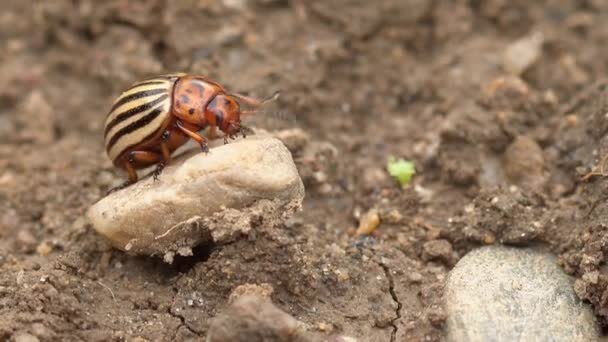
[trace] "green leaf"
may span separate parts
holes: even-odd
[[[397,160],[392,157],[390,157],[387,165],[387,169],[390,175],[394,177],[402,186],[410,183],[412,177],[415,173],[415,166],[413,162],[402,159],[397,159]]]

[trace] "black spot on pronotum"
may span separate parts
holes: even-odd
[[[194,114],[195,110],[194,108],[190,108],[188,111],[189,114],[192,115]]]
[[[180,98],[181,102],[185,103],[183,104],[187,104],[189,103],[189,99],[188,96],[184,95],[181,95]]]
[[[190,94],[194,93],[193,92],[191,89],[186,89],[185,91]]]

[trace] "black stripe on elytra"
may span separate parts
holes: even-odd
[[[114,104],[110,111],[111,112],[112,112],[117,108],[126,103],[134,100],[149,96],[160,94],[164,92],[167,92],[167,89],[161,88],[154,88],[156,89],[151,89],[137,92],[123,97],[117,102]]]
[[[167,82],[167,80],[157,79],[159,78],[153,78],[155,79],[150,79],[139,82],[132,85],[127,91],[138,87],[147,85],[166,84]]]
[[[173,75],[158,75],[160,76],[151,77],[143,80],[142,82],[145,82],[157,80],[171,80],[176,78],[179,76]]]
[[[122,128],[113,135],[110,140],[107,148],[108,152],[113,146],[120,138],[133,132],[142,127],[146,126],[162,113],[163,109],[162,106],[158,106],[153,110],[149,113],[140,119]]]
[[[107,124],[104,133],[104,137],[106,137],[109,131],[115,126],[121,122],[131,117],[147,110],[162,102],[168,98],[167,94],[161,96],[150,102],[147,102],[143,104],[133,108],[131,108],[117,115],[111,122]]]

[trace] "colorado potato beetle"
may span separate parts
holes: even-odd
[[[166,164],[171,162],[171,153],[190,139],[195,140],[204,152],[208,152],[207,140],[197,132],[209,127],[209,138],[216,137],[216,127],[224,133],[224,143],[239,133],[244,134],[241,124],[241,115],[251,112],[266,102],[276,98],[278,93],[267,99],[258,99],[235,93],[229,93],[219,84],[203,76],[180,73],[159,76],[135,83],[120,95],[114,102],[105,120],[104,131],[105,148],[114,165],[125,170],[129,178],[123,185],[111,190],[118,190],[138,181],[136,170],[157,164],[153,174],[156,179]],[[251,106],[255,109],[242,112],[238,101]]]

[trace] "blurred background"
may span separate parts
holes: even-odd
[[[83,339],[182,339],[205,336],[210,320],[224,306],[231,289],[243,282],[271,282],[275,288],[273,299],[284,310],[309,324],[320,337],[340,333],[377,340],[443,339],[445,318],[440,303],[442,281],[456,261],[473,247],[497,242],[521,245],[538,244],[560,256],[565,270],[579,279],[602,263],[581,264],[582,250],[597,248],[585,240],[601,222],[603,206],[581,222],[573,219],[602,197],[606,186],[584,187],[577,181],[608,151],[603,118],[602,81],[608,67],[608,4],[603,1],[417,0],[236,0],[3,1],[0,16],[0,269],[0,293],[11,293],[0,301],[0,337],[5,340],[23,332],[51,340],[76,335]],[[95,235],[82,216],[87,207],[125,176],[106,157],[101,136],[104,117],[116,95],[137,80],[171,71],[206,75],[231,90],[263,98],[281,89],[281,99],[247,121],[249,125],[269,130],[300,129],[297,137],[320,144],[312,155],[294,155],[307,189],[304,210],[281,239],[272,237],[224,249],[168,269],[158,261],[129,257],[111,249]],[[414,161],[418,173],[410,187],[402,190],[384,169],[390,155]],[[534,208],[510,213],[463,211],[470,202],[483,209],[494,195],[514,196],[514,204]],[[353,233],[363,214],[376,209],[383,225],[371,239],[353,245]],[[608,277],[603,272],[599,282],[576,293],[592,303],[600,322],[607,323],[606,302],[601,299]],[[528,222],[553,215],[558,223],[536,227]],[[513,185],[522,191],[514,195],[499,189]],[[402,265],[400,271],[385,273],[390,263]],[[194,298],[205,303],[198,308],[185,305]],[[229,277],[225,272],[226,260],[233,260]]]

